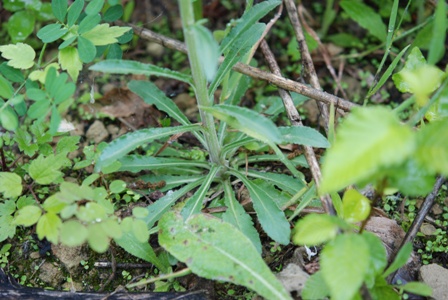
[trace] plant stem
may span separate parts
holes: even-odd
[[[205,139],[209,153],[211,162],[217,164],[224,165],[224,161],[220,159],[220,145],[218,140],[213,116],[209,113],[204,112],[200,107],[210,107],[213,103],[213,98],[208,96],[207,81],[204,72],[200,63],[201,55],[199,47],[195,41],[195,35],[192,27],[195,26],[195,19],[192,1],[188,0],[179,0],[182,23],[186,46],[187,46],[189,60],[195,88],[195,92],[199,109],[200,116],[203,124]]]

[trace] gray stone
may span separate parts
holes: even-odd
[[[421,280],[428,285],[433,289],[433,293],[432,298],[438,300],[448,300],[448,270],[436,264],[428,264],[430,265],[425,265],[420,268],[419,273]]]

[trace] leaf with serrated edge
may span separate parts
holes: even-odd
[[[250,240],[242,233],[232,225],[210,215],[198,214],[191,217],[184,222],[183,218],[179,213],[171,212],[165,214],[159,222],[159,244],[181,261],[185,262],[192,271],[200,276],[205,278],[230,282],[248,287],[267,299],[291,299],[289,294],[271,272],[260,256]]]
[[[352,184],[364,181],[368,179],[382,168],[400,164],[414,151],[415,145],[415,141],[414,136],[410,128],[402,125],[393,112],[386,108],[380,107],[372,107],[370,108],[357,108],[353,110],[351,115],[345,119],[339,127],[336,137],[336,141],[332,147],[327,150],[322,168],[322,181],[319,193],[326,193],[336,191]]]
[[[22,193],[22,180],[20,176],[14,173],[4,172],[0,172],[0,192],[2,192],[5,198],[12,198],[19,197]]]
[[[79,73],[82,69],[83,64],[79,58],[78,50],[74,47],[67,47],[59,51],[58,56],[58,60],[63,70],[67,70],[68,73],[74,82],[76,82],[78,77]]]
[[[229,182],[227,180],[224,184],[225,194],[226,195],[224,200],[227,207],[227,209],[222,216],[223,220],[233,225],[237,228],[248,237],[261,255],[262,247],[259,235],[253,224],[252,220],[248,213],[247,214],[242,205],[235,199],[235,194]]]
[[[7,64],[8,65],[14,68],[23,69],[29,69],[34,65],[34,61],[36,53],[32,47],[26,44],[22,43],[18,43],[14,45],[12,44],[0,46],[0,51],[5,59],[9,60]]]
[[[115,26],[109,27],[109,24],[101,24],[96,26],[88,32],[82,34],[81,36],[88,40],[96,46],[103,46],[111,44],[118,42],[117,38],[133,28],[130,27],[123,27]]]
[[[128,60],[114,59],[109,59],[97,63],[89,67],[90,70],[102,72],[106,73],[121,74],[138,74],[150,76],[156,76],[169,78],[174,79],[185,82],[192,85],[192,80],[191,76],[175,71],[166,68],[162,68],[151,64],[145,64],[140,62]],[[149,82],[145,82],[146,85]]]
[[[271,195],[267,192],[265,187],[257,183],[257,180],[251,181],[246,178],[244,174],[232,170],[232,174],[241,180],[249,191],[251,199],[259,221],[264,231],[275,241],[285,245],[289,243],[290,237],[290,226],[283,211],[276,205],[276,201],[270,197]]]
[[[126,134],[116,139],[107,145],[107,146],[101,153],[96,163],[95,169],[98,171],[103,167],[113,162],[122,157],[129,152],[142,145],[157,139],[188,131],[196,131],[201,129],[201,125],[190,125],[188,126],[169,127],[161,128],[153,128],[145,129]]]
[[[61,176],[63,172],[60,172],[60,168],[63,166],[64,160],[62,156],[58,156],[50,155],[46,157],[39,155],[36,159],[32,161],[29,167],[29,174],[37,183],[42,184],[49,184],[53,182]]]

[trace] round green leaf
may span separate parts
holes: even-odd
[[[148,229],[146,223],[142,220],[135,219],[133,223],[132,224],[132,230],[135,236],[139,242],[147,242],[149,238],[149,234]]]
[[[349,189],[344,193],[343,200],[343,218],[348,222],[352,223],[356,223],[365,220],[369,216],[371,207],[370,206],[370,201],[364,196],[355,189]]]
[[[30,11],[25,10],[23,11],[19,11],[13,14],[9,19],[7,25],[7,30],[9,35],[14,42],[19,42],[23,41],[33,32],[35,23],[35,18],[34,14]]]
[[[14,173],[6,172],[0,172],[0,192],[2,192],[5,198],[10,198],[19,197],[22,193],[22,180],[20,176]]]
[[[327,215],[310,214],[306,216],[302,219],[297,222],[294,230],[292,240],[295,244],[312,246],[313,245],[318,245],[327,242],[332,239],[336,236],[339,228],[337,223],[334,217]]]
[[[80,207],[76,215],[79,219],[86,222],[90,222],[94,221],[96,222],[100,222],[106,218],[106,214],[104,208],[100,205],[96,203],[92,202],[88,202],[85,206]]]
[[[88,231],[86,227],[77,221],[73,220],[70,220],[62,224],[60,232],[60,239],[62,244],[73,247],[82,245],[86,240],[88,235]]]
[[[7,130],[14,131],[18,126],[18,118],[16,112],[9,106],[7,106],[0,114],[0,124]]]
[[[149,210],[145,207],[135,207],[132,209],[132,213],[134,217],[139,218],[144,218],[148,216],[149,212]]]
[[[29,205],[24,207],[18,211],[18,215],[16,216],[14,220],[14,224],[18,225],[29,226],[33,225],[38,221],[41,216],[42,212],[41,208],[38,207],[33,205]]]
[[[112,181],[109,187],[111,193],[120,193],[124,191],[126,187],[126,183],[124,181],[120,180],[116,180]]]
[[[108,219],[103,222],[100,223],[102,227],[109,237],[112,238],[116,239],[121,237],[122,235],[122,229],[120,225],[117,221],[116,219]]]
[[[95,251],[100,253],[104,253],[108,249],[109,245],[109,239],[101,224],[99,223],[95,223],[97,224],[93,224],[88,227],[88,235],[87,240],[89,244],[90,247]]]

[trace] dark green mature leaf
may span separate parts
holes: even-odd
[[[275,124],[267,118],[249,109],[242,107],[224,104],[211,107],[202,107],[203,110],[213,114],[216,118],[226,122],[231,126],[258,140],[269,143],[279,143],[282,139],[281,133]]]
[[[97,51],[95,45],[89,40],[79,35],[78,40],[78,48],[79,58],[80,58],[82,62],[87,63],[91,62],[96,56]]]
[[[281,174],[268,172],[260,172],[252,170],[247,170],[247,174],[249,177],[258,178],[271,183],[275,185],[280,189],[285,191],[293,195],[302,190],[305,186],[304,182],[300,181],[293,177],[285,174]]]
[[[113,22],[117,20],[122,16],[124,11],[122,5],[120,4],[116,4],[118,5],[114,5],[108,8],[104,14],[103,19],[103,21],[108,22]]]
[[[21,71],[8,65],[7,62],[4,62],[0,64],[0,74],[1,74],[7,79],[12,82],[19,83],[23,82],[25,80],[23,75]],[[33,61],[34,57],[33,59],[30,61]]]
[[[64,22],[66,14],[67,14],[68,1],[64,0],[52,0],[51,2],[52,10],[54,15],[59,21]]]
[[[221,170],[221,166],[213,165],[200,187],[186,202],[180,214],[186,219],[193,215],[201,212],[202,206],[206,195],[209,191],[210,186],[215,178],[217,173]]]
[[[239,61],[254,47],[266,28],[266,24],[257,23],[239,37],[232,45],[229,52],[226,55],[224,60],[220,66],[217,72],[216,76],[213,81],[210,85],[209,92],[210,95],[213,95],[216,89],[234,65]]]
[[[40,29],[37,34],[38,38],[39,38],[45,43],[50,43],[60,38],[68,32],[68,28],[64,28],[62,24],[49,24]]]
[[[114,59],[110,59],[103,61],[99,62],[93,65],[89,68],[90,70],[108,73],[119,74],[133,74],[138,75],[138,74],[150,76],[157,76],[169,78],[185,82],[191,85],[192,84],[192,80],[191,76],[175,71],[166,68],[162,68],[151,64],[145,64],[140,62],[128,60]],[[140,85],[150,83],[146,81],[131,81],[129,85],[138,90],[143,86]],[[152,87],[148,84],[147,88],[151,89]]]
[[[366,29],[369,33],[378,38],[382,42],[386,41],[387,29],[381,18],[382,17],[371,8],[361,2],[354,0],[344,0],[340,2],[340,5],[345,12],[362,27]]]
[[[329,148],[330,144],[326,138],[320,133],[316,130],[312,128],[303,126],[292,126],[288,127],[278,127],[282,135],[282,143],[290,143],[308,146],[320,148]]]
[[[159,222],[159,243],[174,256],[181,261],[186,263],[191,270],[198,275],[205,278],[230,282],[245,286],[255,291],[267,299],[291,299],[289,294],[271,272],[264,262],[251,242],[245,235],[232,225],[210,215],[198,214],[194,215],[185,221],[179,213],[170,212],[165,214]]]
[[[227,209],[222,216],[223,220],[233,225],[237,228],[249,238],[259,253],[261,254],[262,250],[262,247],[259,235],[253,224],[252,220],[248,213],[245,211],[243,206],[236,200],[235,196],[235,192],[233,191],[229,181],[224,182],[225,199],[224,199]]]
[[[88,15],[98,14],[101,10],[103,6],[105,1],[103,0],[91,0],[87,6],[86,5],[85,13]]]
[[[320,258],[322,274],[327,285],[330,291],[331,299],[339,300],[352,299],[360,288],[369,269],[370,263],[370,253],[368,245],[362,236],[355,234],[343,234],[336,237],[335,240],[326,245],[322,251]]]
[[[78,33],[81,34],[87,32],[92,29],[99,24],[101,20],[101,16],[98,14],[94,14],[96,15],[89,15],[84,18],[80,23],[78,29]]]
[[[336,142],[327,151],[322,169],[323,178],[320,189],[321,193],[337,191],[353,183],[364,182],[373,176],[383,168],[401,164],[415,149],[415,138],[410,128],[401,124],[399,120],[392,111],[382,107],[372,107],[370,108],[358,108],[353,110],[351,115],[340,125],[336,137]]]
[[[160,128],[153,128],[145,129],[126,134],[112,141],[102,152],[96,163],[96,170],[100,171],[104,167],[122,157],[139,146],[157,139],[169,136],[179,133],[191,131],[196,131],[201,129],[201,125],[187,125],[189,126],[184,126]]]
[[[264,1],[252,7],[249,11],[245,12],[243,16],[239,20],[238,18],[237,24],[224,39],[220,45],[221,53],[225,54],[228,49],[240,35],[247,31],[249,28],[273,9],[279,5],[280,5],[281,1],[275,0],[271,0],[267,1]]]
[[[144,170],[149,170],[166,169],[171,170],[175,168],[179,168],[184,169],[187,173],[190,169],[201,168],[209,168],[209,164],[206,162],[200,162],[193,160],[189,160],[173,158],[156,157],[150,156],[133,155],[129,155],[121,158],[119,160],[121,164],[120,171],[125,171],[138,172]]]
[[[275,241],[281,244],[288,244],[290,237],[290,226],[283,211],[276,205],[276,199],[271,199],[271,194],[267,191],[267,187],[262,185],[262,183],[256,180],[252,181],[248,180],[241,172],[232,171],[232,174],[240,179],[244,184],[250,193],[251,199],[259,221],[264,231]]]
[[[431,41],[429,49],[428,58],[428,64],[435,64],[444,56],[446,45],[445,46],[446,36],[446,32],[448,21],[446,10],[447,10],[447,5],[445,1],[439,1],[436,8],[435,15],[434,23]]]
[[[13,42],[21,42],[25,41],[28,36],[33,33],[35,25],[35,16],[33,12],[27,10],[23,10],[14,13],[13,15],[8,18],[6,29]]]
[[[187,118],[180,110],[172,100],[165,96],[165,94],[159,89],[153,83],[145,81],[131,81],[128,85],[129,89],[138,95],[143,98],[146,103],[155,105],[159,110],[166,112],[169,116],[177,121],[183,125],[187,125],[191,124]]]
[[[67,26],[69,27],[73,26],[78,19],[84,7],[84,0],[75,0],[72,5],[71,4],[68,10],[67,22]]]

